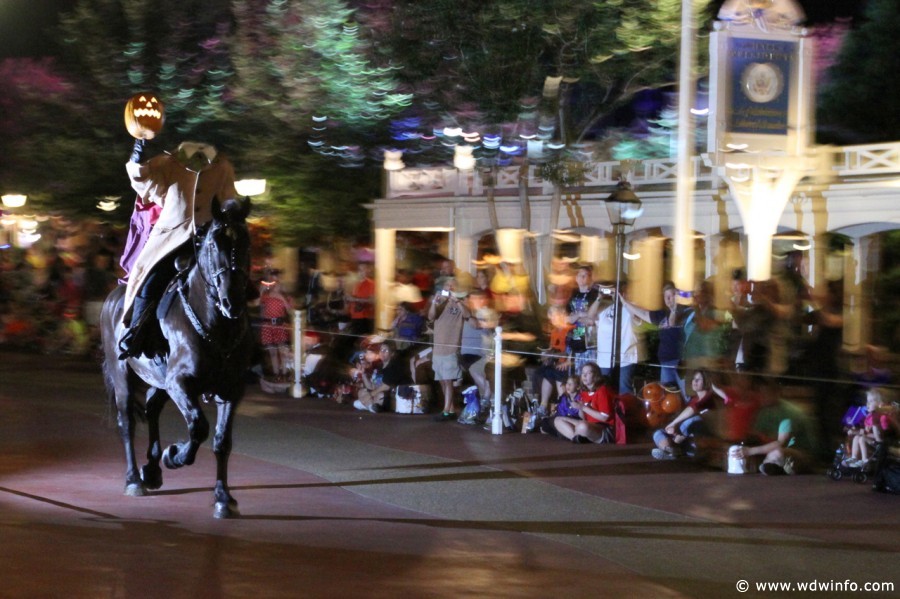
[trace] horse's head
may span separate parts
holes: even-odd
[[[250,273],[250,239],[246,220],[250,206],[249,200],[229,200],[220,205],[218,201],[214,200],[212,209],[213,219],[201,241],[198,253],[198,262],[201,273],[215,299],[218,310],[227,318],[235,319],[242,315],[246,307]]]

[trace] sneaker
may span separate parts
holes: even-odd
[[[793,458],[789,457],[785,459],[783,467],[784,472],[788,475],[792,475],[796,474],[795,463]]]
[[[374,403],[368,407],[368,410],[373,413],[380,413],[384,411],[384,407],[380,404]]]
[[[457,418],[456,412],[443,412],[433,417],[434,422],[447,422],[453,420]]]
[[[651,452],[652,457],[658,460],[675,460],[676,458],[673,452],[669,451],[659,448],[654,448]]]
[[[353,407],[358,410],[363,411],[368,411],[368,408],[359,400],[355,400],[353,403]]]
[[[775,476],[785,474],[785,469],[774,463],[768,462],[760,465],[759,470],[763,475],[771,476]]]

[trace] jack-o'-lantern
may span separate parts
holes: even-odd
[[[662,411],[667,414],[673,414],[681,410],[683,402],[679,393],[668,391],[661,403]]]
[[[152,139],[161,131],[165,118],[165,112],[163,104],[154,93],[138,93],[131,97],[126,104],[124,112],[125,125],[129,133],[135,138],[148,140]]]

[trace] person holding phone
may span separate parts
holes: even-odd
[[[459,361],[464,321],[473,317],[465,301],[468,292],[459,288],[456,278],[449,278],[444,281],[443,288],[438,291],[429,308],[428,321],[432,323],[434,334],[433,341],[432,364],[436,380],[440,384],[444,401],[443,411],[435,417],[436,422],[444,422],[457,419],[454,383],[463,376]]]

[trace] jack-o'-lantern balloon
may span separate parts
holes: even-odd
[[[679,393],[668,391],[661,403],[662,411],[667,414],[673,414],[681,410],[683,402]]]
[[[165,118],[165,107],[156,94],[147,92],[135,94],[126,104],[124,112],[125,125],[129,133],[135,138],[148,140],[152,139],[161,131]]]

